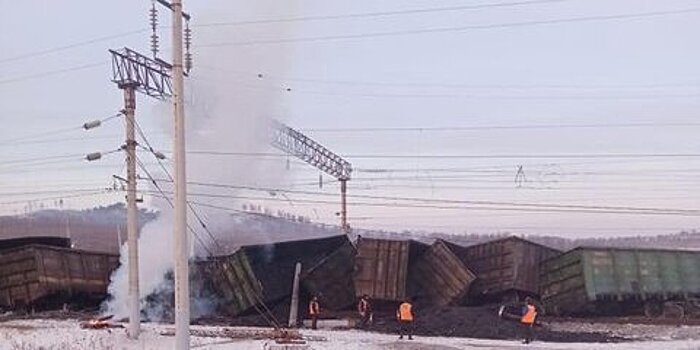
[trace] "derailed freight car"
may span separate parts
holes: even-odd
[[[435,306],[443,306],[451,304],[457,301],[466,295],[472,282],[476,279],[476,275],[466,267],[458,257],[450,250],[445,241],[437,240],[430,247],[418,260],[415,264],[412,264],[410,271],[410,283],[418,286],[418,298],[417,302]]]
[[[542,300],[548,312],[555,314],[619,314],[637,310],[650,313],[652,308],[659,308],[659,302],[671,300],[687,300],[700,297],[700,252],[672,250],[607,248],[580,247],[544,262],[541,271],[541,292]]]
[[[313,266],[307,267],[301,277],[301,283],[305,290],[311,295],[318,295],[321,299],[323,303],[324,309],[337,310],[343,309],[355,303],[356,299],[355,288],[353,280],[356,250],[353,244],[348,240],[333,252],[315,263]]]
[[[355,259],[355,271],[354,280],[356,295],[360,297],[366,294],[373,299],[383,301],[400,301],[417,293],[409,284],[409,272],[411,265],[417,261],[428,248],[429,245],[415,241],[379,239],[359,237],[356,244],[357,250],[357,255]]]
[[[0,251],[0,306],[10,308],[35,307],[39,309],[47,309],[59,307],[64,303],[77,303],[85,305],[97,305],[107,294],[110,276],[119,263],[118,255],[85,251],[46,245],[26,245]]]
[[[477,279],[471,286],[468,297],[470,302],[475,302],[492,299],[519,298],[526,296],[536,296],[539,292],[539,268],[542,261],[560,255],[561,251],[517,237],[509,237],[466,247],[447,242],[447,246],[459,257],[463,264],[477,275]]]
[[[326,238],[292,241],[242,247],[233,254],[225,256],[213,257],[196,263],[197,273],[202,280],[197,283],[211,290],[218,298],[220,311],[233,316],[241,314],[263,303],[268,305],[277,303],[290,296],[296,263],[301,261],[303,274],[308,284],[314,288],[313,293],[331,296],[331,292],[326,290],[332,283],[315,281],[316,274],[341,280],[349,278],[349,274],[344,275],[340,274],[332,276],[321,272],[319,262],[337,263],[336,259],[344,259],[348,257],[348,252],[342,252],[333,257],[326,259],[340,249],[352,248],[351,243],[345,234]],[[352,259],[343,263],[352,267]],[[316,272],[306,273],[315,266]],[[330,300],[326,305],[330,305],[336,300]]]

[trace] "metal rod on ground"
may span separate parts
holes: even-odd
[[[299,287],[301,270],[302,266],[300,262],[297,262],[295,269],[292,292],[291,302],[290,309],[289,320],[288,327],[297,327],[298,314],[299,298]]]
[[[135,84],[126,84],[121,87],[124,94],[124,113],[126,121],[126,142],[125,146],[126,150],[127,170],[127,223],[128,269],[129,291],[128,308],[129,306],[129,317],[128,334],[130,338],[137,339],[140,332],[140,313],[139,290],[138,247],[138,231],[136,197],[137,190],[136,181],[136,152],[135,129]]]
[[[172,14],[172,38],[173,60],[172,64],[173,94],[175,125],[174,143],[175,167],[175,220],[174,224],[175,246],[174,258],[175,262],[174,274],[175,282],[175,327],[176,333],[175,350],[184,350],[189,349],[189,324],[190,320],[189,289],[189,268],[188,264],[189,252],[189,243],[187,235],[187,216],[185,146],[184,78],[183,61],[183,23],[182,0],[173,0],[171,4]]]

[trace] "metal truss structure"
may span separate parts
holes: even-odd
[[[308,137],[302,133],[278,121],[273,121],[273,136],[271,144],[278,149],[290,155],[292,155],[338,179],[340,183],[341,197],[341,209],[338,214],[341,220],[341,227],[343,231],[347,233],[351,230],[347,220],[347,181],[351,179],[352,168],[351,164],[319,143]]]
[[[128,86],[133,88],[137,91],[158,99],[164,100],[172,96],[172,83],[170,73],[172,66],[166,62],[150,58],[126,47],[119,50],[109,50],[112,56],[112,66],[113,74],[112,81],[123,89]]]
[[[273,121],[273,126],[274,132],[271,144],[276,148],[286,153],[294,156],[338,179],[346,181],[350,179],[352,170],[351,164],[322,145],[298,131],[288,126],[277,121]]]

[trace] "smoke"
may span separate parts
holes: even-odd
[[[195,59],[194,70],[186,82],[186,129],[188,150],[245,153],[269,152],[269,127],[273,118],[278,119],[285,117],[285,89],[276,81],[269,81],[263,78],[271,71],[275,75],[283,75],[288,57],[283,46],[264,47],[204,48],[194,53]],[[145,226],[140,233],[139,246],[140,293],[142,311],[151,320],[167,318],[169,303],[148,301],[147,297],[157,294],[172,294],[172,283],[166,276],[173,268],[173,214],[170,205],[165,200],[154,198],[152,203],[161,212],[159,218]],[[271,161],[254,157],[231,157],[189,153],[187,157],[188,181],[227,184],[243,184],[257,186],[275,186],[285,175],[285,160]],[[241,208],[241,201],[230,198],[210,198],[206,194],[222,194],[223,190],[190,185],[188,189],[189,197],[210,228],[225,228],[233,222],[229,212],[207,209],[198,204],[202,203],[228,208]],[[128,251],[125,245],[121,249],[121,267],[112,274],[109,290],[110,298],[103,306],[105,312],[120,318],[127,317],[128,275]],[[291,28],[287,26],[277,26],[272,28],[247,30],[219,28],[202,28],[200,32],[195,32],[195,37],[207,42],[228,42],[233,37],[268,35],[284,37]],[[197,232],[199,239],[190,236],[193,252],[204,253],[217,250],[215,245],[190,212],[189,222]],[[168,103],[153,107],[153,115],[159,115],[164,132],[172,132],[172,108]],[[215,303],[204,296],[193,299],[193,315],[209,313]],[[195,17],[201,23],[221,21],[221,11],[199,11]],[[235,13],[251,12],[252,2],[244,8],[229,8],[237,5],[222,1],[218,5],[235,19]],[[266,17],[293,16],[292,8],[280,9],[281,3],[275,3],[275,12]],[[154,168],[150,171],[160,178],[168,177]],[[165,191],[173,191],[170,183],[160,183]],[[257,9],[256,16],[266,16],[265,9]],[[233,191],[226,190],[227,194],[236,195]]]

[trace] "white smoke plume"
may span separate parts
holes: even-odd
[[[203,49],[195,52],[195,68],[186,82],[187,149],[245,153],[269,152],[269,128],[272,118],[281,119],[285,116],[284,89],[279,82],[269,82],[262,78],[269,72],[283,76],[287,56],[282,46],[244,49],[238,48]],[[163,306],[145,302],[145,298],[155,292],[171,289],[164,276],[173,268],[173,251],[172,210],[169,204],[161,199],[153,199],[153,205],[160,210],[160,217],[142,228],[139,241],[140,293],[143,310],[151,320],[167,312],[158,308]],[[245,184],[261,186],[274,186],[284,176],[285,165],[283,160],[272,162],[253,157],[219,157],[208,155],[187,155],[188,180],[193,181],[228,184]],[[128,252],[125,245],[121,249],[121,267],[112,275],[109,289],[110,299],[104,304],[104,311],[119,318],[127,317],[128,275],[127,258]],[[234,199],[199,197],[195,194],[220,193],[224,190],[193,186],[188,186],[189,200],[230,208],[241,208],[241,202]],[[229,213],[195,206],[213,230],[224,229],[232,219]],[[203,250],[197,239],[189,237],[195,251],[216,250],[212,241],[190,213],[189,222],[207,248]],[[231,41],[232,32],[220,28],[215,30],[202,29],[202,33],[195,32],[195,37],[210,42]],[[161,118],[164,131],[172,133],[172,107],[167,103],[154,108],[154,114]],[[279,26],[260,33],[252,31],[243,34],[254,36],[261,35],[285,36],[290,27]],[[202,23],[218,21],[222,20],[218,11],[209,13],[198,13],[196,18]],[[205,300],[193,300],[193,306],[203,310],[193,309],[193,315],[203,312],[213,304]],[[295,15],[292,10],[279,12],[281,3],[275,3],[275,12],[268,17]],[[242,9],[230,9],[232,2],[216,2],[233,13]],[[151,171],[157,177],[163,178],[167,176],[153,167]],[[165,191],[172,191],[172,184],[160,183]],[[262,8],[256,15],[266,16]]]

